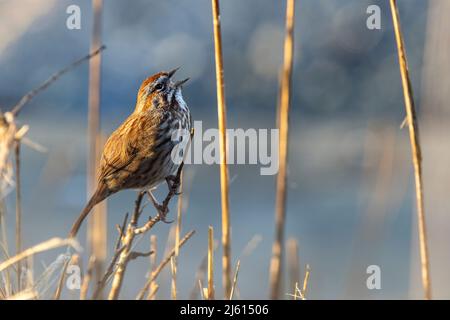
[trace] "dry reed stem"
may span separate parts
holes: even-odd
[[[214,231],[212,226],[209,226],[208,231],[208,274],[207,272],[208,278],[208,300],[213,300],[215,299],[214,286]]]
[[[88,103],[88,126],[87,130],[88,142],[88,147],[87,172],[88,176],[87,183],[87,197],[90,197],[96,187],[97,168],[100,160],[100,153],[103,143],[100,131],[100,98],[101,76],[101,53],[89,60],[89,80]],[[93,273],[93,279],[95,283],[99,282],[103,273],[104,265],[107,253],[106,201],[103,201],[100,205],[93,208],[93,214],[89,216],[88,223],[87,241],[90,254],[95,256],[95,263]],[[101,42],[101,32],[103,0],[92,0],[93,18],[93,25],[90,44],[91,50],[100,46]],[[99,292],[100,298],[103,292]]]
[[[153,271],[143,287],[138,294],[136,298],[138,300],[142,300],[145,294],[148,290],[152,281],[155,281],[159,274],[170,261],[171,259],[175,254],[175,248],[173,248],[173,249],[164,259],[155,270],[156,271]],[[192,230],[183,237],[180,241],[180,248],[195,234],[195,230]]]
[[[418,126],[412,88],[410,80],[407,60],[403,37],[400,25],[399,16],[396,0],[391,0],[390,2],[393,22],[398,52],[398,56],[406,111],[407,116],[413,164],[414,168],[415,186],[417,210],[419,241],[421,264],[422,283],[424,290],[424,295],[427,300],[432,299],[428,246],[423,195],[422,164],[422,158],[419,137]]]
[[[238,276],[240,268],[240,260],[238,260],[236,266],[234,275],[232,288],[230,293],[229,300],[233,300],[234,293],[236,289]]]
[[[0,264],[0,272],[22,260],[23,259],[35,254],[53,249],[64,246],[70,246],[79,252],[81,249],[77,241],[73,239],[64,239],[55,237],[24,250],[19,254],[12,257],[5,261]]]
[[[207,272],[208,258],[208,254],[206,253],[202,259],[200,264],[196,271],[194,287],[192,288],[189,296],[189,300],[195,300],[197,297],[198,292],[198,288],[197,288],[199,280],[200,280],[204,279]],[[216,249],[217,245],[217,243],[213,244],[215,245],[214,249]]]
[[[150,240],[150,248],[154,253],[154,254],[150,256],[150,271],[151,273],[155,271],[157,266],[156,264],[157,254],[157,236],[155,235],[151,235]],[[156,294],[159,287],[154,280],[150,283],[150,288],[149,293],[147,297],[147,300],[152,300],[156,298]]]
[[[230,295],[231,287],[231,255],[230,232],[229,198],[229,187],[228,176],[227,159],[226,120],[226,107],[225,102],[224,79],[221,31],[220,20],[220,15],[219,0],[212,0],[212,10],[214,33],[215,56],[217,92],[218,114],[220,156],[220,170],[221,192],[222,227],[222,237],[223,255],[222,259],[223,271],[223,278],[224,296],[227,297]]]
[[[302,299],[305,300],[306,298],[306,294],[308,286],[308,283],[310,275],[310,269],[309,265],[306,265],[306,269],[305,274],[303,281],[302,294]]]
[[[287,172],[288,150],[288,126],[289,118],[290,96],[293,60],[294,40],[294,24],[295,4],[295,0],[287,0],[286,13],[286,29],[284,45],[284,58],[283,69],[281,75],[279,106],[279,129],[280,133],[279,144],[279,171],[277,177],[276,206],[275,228],[275,238],[272,251],[272,256],[270,270],[270,277],[271,299],[278,299],[280,294],[283,252],[284,232],[286,204],[286,186]]]
[[[0,246],[2,249],[5,261],[6,259],[7,261],[10,257],[8,250],[8,239],[6,231],[6,223],[5,219],[6,213],[6,207],[3,198],[0,198],[0,221],[1,235]],[[8,268],[5,273],[0,274],[2,278],[4,292],[2,292],[3,296],[7,297],[11,295],[12,291],[12,284],[10,271]]]
[[[117,225],[118,233],[118,237],[116,241],[114,254],[102,278],[98,282],[93,294],[92,299],[95,300],[99,298],[110,277],[114,272],[114,268],[119,257],[121,253],[125,248],[125,246],[121,246],[121,240],[124,235],[128,219],[128,213],[126,213],[123,221],[121,225]]]
[[[198,284],[200,291],[200,298],[201,300],[205,300],[205,294],[201,279],[198,279]]]
[[[8,297],[7,300],[34,300],[38,298],[38,292],[32,289],[26,289],[22,291],[17,293],[12,296]]]
[[[289,286],[293,285],[294,292],[296,292],[296,285],[299,281],[300,271],[300,267],[298,243],[296,239],[292,238],[290,238],[287,242],[287,250],[288,254],[287,254],[289,273]]]
[[[71,259],[67,259],[64,264],[62,269],[59,281],[54,295],[53,300],[59,300],[62,292],[62,289],[64,285],[64,281],[66,277],[66,271],[68,266],[71,262]]]
[[[80,290],[80,300],[86,300],[87,295],[89,287],[90,282],[92,277],[93,270],[95,265],[95,257],[93,256],[92,255],[89,259],[86,275],[84,276]]]
[[[159,285],[155,284],[153,288],[150,289],[152,290],[150,290],[148,295],[147,300],[154,300],[156,299],[156,295],[159,289]]]
[[[175,254],[173,258],[172,278],[171,291],[172,299],[175,300],[177,299],[177,270],[179,250],[179,246],[181,229],[181,217],[182,213],[183,197],[182,193],[183,191],[183,172],[181,172],[180,179],[180,185],[179,189],[180,193],[178,197],[177,216],[177,221],[175,233]]]
[[[21,181],[20,158],[20,140],[17,140],[15,146],[15,155],[16,177],[16,232],[15,236],[16,246],[16,254],[19,254],[22,250],[22,216],[21,193]],[[21,260],[17,264],[17,290],[20,292],[22,289],[21,283],[22,267]]]

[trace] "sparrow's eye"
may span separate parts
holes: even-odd
[[[163,83],[159,83],[155,86],[155,90],[162,90],[164,88],[164,84]]]

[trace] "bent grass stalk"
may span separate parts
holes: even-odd
[[[423,195],[422,160],[417,120],[412,88],[409,73],[407,60],[402,31],[401,32],[400,21],[396,0],[391,0],[390,2],[394,29],[397,46],[399,63],[405,104],[410,139],[412,158],[414,169],[415,187],[417,210],[418,225],[419,243],[421,264],[422,286],[423,284],[425,299],[432,299],[428,246]]]

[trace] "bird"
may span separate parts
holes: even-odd
[[[79,230],[83,221],[97,204],[117,192],[128,189],[136,189],[142,191],[152,190],[165,180],[170,188],[175,187],[175,175],[181,164],[173,158],[173,151],[183,154],[184,150],[175,150],[181,146],[180,142],[183,136],[179,134],[179,129],[189,133],[192,129],[191,113],[182,95],[182,85],[187,82],[189,78],[175,82],[171,79],[179,68],[167,72],[159,72],[145,79],[139,89],[134,110],[122,124],[110,135],[104,147],[98,168],[97,185],[96,189],[70,230],[69,237],[74,238]],[[167,212],[162,212],[155,199],[150,192],[151,199],[156,207],[163,221]]]

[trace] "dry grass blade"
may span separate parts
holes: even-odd
[[[224,73],[222,51],[222,44],[220,20],[219,0],[212,0],[212,9],[214,32],[215,55],[216,73],[217,92],[218,114],[220,156],[220,168],[222,215],[222,237],[223,255],[222,259],[223,271],[223,283],[225,294],[223,295],[227,298],[230,294],[231,288],[231,255],[230,232],[229,202],[228,195],[229,181],[228,180],[227,156],[226,125],[226,110],[224,84]]]
[[[229,300],[232,300],[234,295],[234,293],[236,289],[237,281],[240,268],[240,260],[238,260],[236,266],[235,273],[234,275],[232,288],[230,293]]]
[[[65,262],[61,272],[60,278],[53,298],[55,300],[59,300],[61,296],[62,290],[64,283],[67,268],[71,261],[71,259],[67,259]]]
[[[302,293],[302,299],[305,300],[306,298],[306,294],[308,286],[308,283],[310,275],[310,269],[309,265],[306,265],[306,269],[304,278],[303,282]]]
[[[55,238],[50,239],[34,246],[30,248],[26,249],[19,254],[1,263],[0,264],[0,272],[21,260],[35,254],[53,249],[64,246],[70,246],[76,250],[81,252],[81,248],[76,240],[72,239],[64,239],[55,237]]]
[[[284,45],[284,58],[283,69],[281,74],[280,93],[279,105],[278,107],[279,113],[278,117],[280,134],[279,143],[279,171],[277,177],[276,206],[275,225],[275,238],[272,251],[272,256],[270,270],[270,275],[271,299],[278,299],[280,294],[283,252],[286,198],[287,161],[288,159],[288,130],[291,84],[293,60],[294,40],[294,24],[295,0],[287,0],[286,13],[286,31]]]
[[[136,298],[138,300],[142,300],[145,294],[148,290],[152,281],[156,281],[155,280],[164,268],[171,260],[171,259],[175,254],[175,247],[165,258],[155,270],[151,274],[149,278],[146,282],[144,286],[138,294]],[[194,229],[187,234],[185,236],[180,242],[180,249],[195,233]]]
[[[214,234],[213,227],[209,225],[208,234],[208,300],[213,300],[215,299],[214,286]]]
[[[421,264],[422,283],[424,290],[425,299],[432,299],[428,246],[428,242],[426,228],[423,194],[422,165],[421,152],[417,120],[412,88],[410,80],[404,42],[399,19],[399,15],[397,7],[396,0],[390,0],[394,28],[398,52],[398,56],[404,97],[408,124],[411,148],[414,169],[415,185],[417,207],[419,240]]]
[[[15,155],[16,177],[16,235],[15,233],[16,241],[16,254],[19,254],[22,250],[22,220],[21,183],[20,157],[20,149],[21,143],[19,139],[15,145]],[[21,280],[22,270],[22,265],[20,261],[17,264],[17,285],[18,291],[22,290]]]

